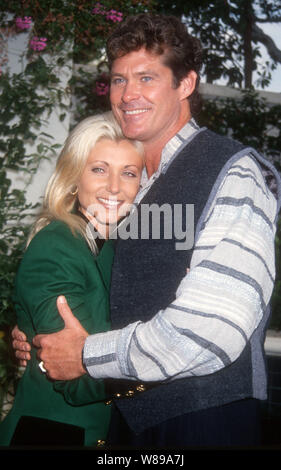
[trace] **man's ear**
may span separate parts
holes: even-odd
[[[180,84],[181,98],[181,99],[185,99],[189,97],[192,93],[194,90],[196,86],[197,77],[197,73],[193,70],[188,73],[188,75],[184,78],[183,78]]]

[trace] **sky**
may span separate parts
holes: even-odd
[[[272,78],[269,85],[263,89],[255,83],[254,84],[256,89],[268,92],[281,93],[281,64],[279,64],[275,70],[271,72],[272,74]],[[264,24],[258,23],[259,27],[264,30],[264,32],[272,38],[278,48],[281,50],[281,23],[277,24],[270,24],[268,23]],[[269,60],[269,56],[265,47],[261,43],[257,43],[261,53],[261,57],[258,62],[262,62],[265,64]],[[222,78],[215,81],[215,84],[220,85],[226,85],[226,79]],[[253,78],[254,83],[258,79],[258,77],[254,71]],[[202,82],[205,83],[204,77],[202,77]]]

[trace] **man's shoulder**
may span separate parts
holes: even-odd
[[[239,151],[244,149],[248,147],[246,145],[230,136],[217,133],[207,128],[202,128],[200,133],[198,135],[198,139],[200,140],[202,139],[205,143],[207,142],[212,146],[216,145],[218,149],[224,149],[225,147],[230,148],[234,151]]]
[[[238,158],[243,155],[246,155],[249,148],[242,143],[228,136],[218,134],[207,128],[203,127],[196,132],[184,143],[179,151],[175,153],[172,162],[177,160],[180,163],[196,166],[203,165],[207,172],[210,167],[213,171],[215,167],[219,170],[229,163],[233,159]]]

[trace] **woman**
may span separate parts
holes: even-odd
[[[110,329],[109,314],[109,289],[111,268],[113,257],[113,240],[107,240],[111,227],[115,227],[116,221],[125,216],[138,191],[143,165],[143,151],[140,142],[126,140],[110,112],[85,119],[72,131],[65,144],[57,163],[56,169],[47,186],[43,209],[35,224],[28,242],[28,246],[17,274],[15,293],[15,304],[18,326],[26,333],[30,344],[35,334],[55,332],[63,328],[64,324],[56,309],[56,298],[61,294],[65,295],[77,317],[89,334]],[[34,348],[31,353],[32,357],[18,386],[13,407],[0,426],[0,445],[78,445],[95,446],[106,438],[110,417],[110,407],[103,402],[106,398],[102,380],[94,381],[86,376],[67,382],[54,382],[49,380],[40,368]]]

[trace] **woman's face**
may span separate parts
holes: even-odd
[[[90,153],[83,173],[78,183],[78,197],[80,206],[80,210],[92,223],[95,227],[103,236],[108,235],[107,227],[111,224],[115,224],[121,217],[127,214],[134,200],[139,188],[143,165],[143,158],[129,141],[123,140],[116,142],[105,138],[97,142]]]

